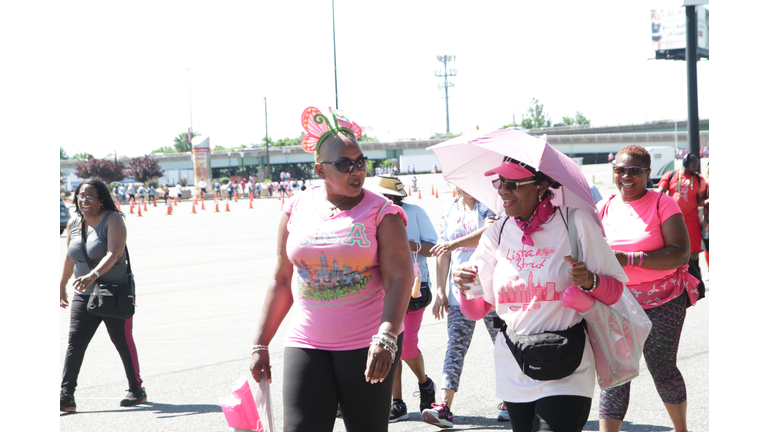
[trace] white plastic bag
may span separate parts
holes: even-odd
[[[591,308],[582,314],[587,323],[588,336],[594,352],[598,383],[602,389],[618,386],[627,383],[639,375],[639,364],[645,342],[652,327],[652,323],[625,285],[624,290],[618,302],[613,305],[609,306],[597,300]]]

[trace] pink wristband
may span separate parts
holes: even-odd
[[[635,267],[634,266],[634,253],[629,253],[628,256],[628,266],[631,268]]]
[[[642,251],[636,253],[640,254],[639,255],[639,261],[637,265],[639,267],[641,267],[643,262],[643,255],[644,255]]]

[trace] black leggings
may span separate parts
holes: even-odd
[[[86,309],[89,296],[75,294],[71,306],[69,338],[64,364],[61,388],[66,390],[73,395],[77,384],[77,380],[87,347],[102,321],[104,322],[111,340],[117,349],[123,364],[130,389],[136,389],[141,387],[142,381],[140,377],[138,358],[132,334],[132,325],[133,317],[126,319],[104,318],[89,314]]]
[[[337,405],[341,406],[342,416],[348,432],[388,431],[392,389],[396,369],[402,349],[402,333],[398,338],[398,350],[395,361],[384,382],[373,384],[365,381],[365,371],[368,352],[368,348],[346,351],[328,351],[316,349],[292,348],[285,348],[283,383],[284,414],[283,432],[312,431],[332,431],[335,425]]]
[[[581,431],[587,422],[591,406],[591,398],[576,396],[564,395],[547,397],[529,403],[517,403],[505,402],[509,415],[513,431],[518,432],[546,431],[561,432],[576,432]]]

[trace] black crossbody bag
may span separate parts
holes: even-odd
[[[108,283],[96,282],[87,304],[87,312],[93,315],[105,318],[127,319],[133,316],[135,309],[135,284],[131,268],[129,253],[126,244],[125,249],[127,265],[127,273],[125,282],[121,284]],[[86,228],[84,218],[81,227],[81,232],[82,238],[81,247],[85,258],[91,270],[95,269],[89,257],[86,246]]]
[[[494,328],[499,328],[502,333],[509,348],[523,373],[533,379],[543,381],[562,379],[572,374],[578,368],[581,363],[586,340],[584,320],[565,330],[557,331],[551,331],[529,335],[520,335],[509,329],[505,322],[500,318],[494,316]],[[509,217],[502,224],[499,234],[499,245],[501,237],[501,232]]]

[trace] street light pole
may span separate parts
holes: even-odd
[[[267,99],[268,98],[264,97],[265,109],[265,131],[266,151],[267,161],[266,178],[271,181],[270,169],[269,146],[268,130],[267,113]]]

